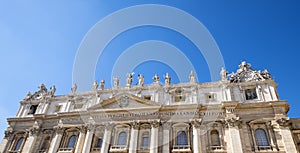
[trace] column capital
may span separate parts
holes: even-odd
[[[84,126],[86,130],[85,133],[87,131],[94,132],[96,128],[96,125],[92,123],[89,123]]]
[[[241,125],[241,121],[239,117],[231,117],[233,118],[229,118],[225,119],[225,125],[227,128],[231,127],[240,126]]]
[[[288,122],[289,120],[289,118],[279,118],[281,119],[277,119],[276,121],[280,126],[285,127],[289,126]]]
[[[33,128],[28,129],[29,136],[35,136],[39,133],[40,129],[36,127],[31,127]]]
[[[148,122],[150,123],[152,128],[158,128],[160,125],[160,120],[149,120]]]
[[[202,120],[203,119],[191,119],[190,121],[193,127],[198,128],[200,128]]]
[[[115,125],[115,124],[111,122],[108,122],[103,125],[105,125],[105,129],[108,130],[112,130]]]
[[[172,122],[162,122],[163,129],[170,129],[173,124]]]
[[[89,127],[83,125],[80,127],[79,128],[80,133],[86,133],[86,132],[88,128]]]
[[[140,125],[140,122],[138,121],[131,121],[130,124],[133,129],[138,129]]]
[[[58,134],[63,134],[65,130],[66,129],[60,126],[55,126],[57,127],[54,127],[55,132]]]
[[[7,130],[3,133],[5,134],[5,138],[7,138],[11,137],[14,133],[14,131],[12,130]]]

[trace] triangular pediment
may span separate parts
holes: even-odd
[[[114,96],[114,97],[102,100],[101,102],[89,108],[88,109],[88,110],[107,109],[112,109],[129,108],[138,108],[156,106],[160,106],[159,104],[153,101],[142,98],[134,95],[128,94],[121,94]]]

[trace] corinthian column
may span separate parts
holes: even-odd
[[[136,153],[137,151],[138,134],[139,124],[139,123],[135,121],[131,123],[131,133],[130,140],[129,149],[129,153]]]
[[[101,153],[108,153],[110,143],[111,139],[111,137],[112,129],[114,125],[110,123],[106,124],[105,132],[104,133],[103,144],[101,149]]]
[[[288,119],[286,118],[282,118],[277,120],[277,125],[278,123],[277,129],[281,134],[281,139],[284,145],[283,145],[285,149],[286,152],[289,153],[296,153],[297,151],[294,143],[293,140],[292,134],[290,129],[289,128]],[[277,139],[280,140],[280,138]],[[276,128],[276,125],[275,126]]]
[[[95,130],[95,126],[93,125],[88,125],[87,127],[87,131],[84,143],[82,152],[85,153],[91,152],[90,151],[91,146],[93,135]]]
[[[61,127],[57,127],[55,128],[56,132],[56,133],[54,137],[51,142],[51,145],[50,145],[48,153],[56,153],[59,147],[61,140],[64,130],[65,129]]]
[[[37,128],[31,128],[29,131],[29,136],[26,140],[25,144],[23,148],[23,152],[33,152],[34,145],[36,141],[37,136],[39,132],[39,129]]]
[[[87,128],[83,127],[80,129],[79,138],[78,136],[78,141],[77,141],[74,153],[81,153],[82,151],[81,152],[82,146],[82,144],[85,142],[83,142],[85,138],[86,129]]]
[[[163,147],[163,152],[166,153],[170,152],[170,132],[172,124],[171,122],[166,122],[162,125],[163,127],[163,145],[162,143]]]
[[[157,153],[158,151],[158,128],[160,124],[159,120],[152,120],[154,121],[150,121],[151,127],[151,134],[150,149],[150,153]]]
[[[6,130],[5,133],[4,137],[0,145],[0,152],[2,153],[6,152],[4,151],[7,150],[9,145],[8,145],[10,141],[11,143],[13,136],[13,131],[11,130]]]
[[[201,146],[200,141],[200,135],[199,137],[200,130],[199,132],[200,128],[199,130],[200,126],[200,121],[195,119],[193,120],[191,120],[192,127],[193,131],[193,153],[200,153],[200,149],[201,151],[200,146]]]
[[[233,117],[226,120],[226,128],[225,132],[227,139],[228,148],[230,153],[243,153],[242,149],[242,145],[240,136],[239,129],[240,122],[238,117],[236,118]]]

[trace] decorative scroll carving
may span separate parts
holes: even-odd
[[[251,68],[251,64],[247,63],[244,60],[239,66],[239,68],[236,73],[234,73],[230,74],[230,82],[233,83],[245,82],[256,81],[260,81],[272,79],[272,78],[268,70],[260,71],[254,70]]]

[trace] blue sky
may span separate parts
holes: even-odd
[[[291,106],[289,116],[293,118],[300,117],[298,101],[300,97],[298,92],[300,73],[299,65],[300,23],[300,2],[293,0],[289,1],[275,0],[264,0],[242,1],[238,0],[220,1],[213,0],[207,1],[192,0],[186,1],[179,0],[165,1],[142,0],[136,1],[86,1],[82,0],[62,1],[57,0],[45,1],[32,0],[24,1],[13,1],[0,1],[0,65],[1,69],[0,82],[0,130],[3,131],[6,127],[6,117],[14,117],[19,107],[19,103],[24,97],[28,91],[35,92],[39,84],[43,83],[48,87],[56,85],[57,95],[69,93],[73,82],[72,77],[73,66],[78,49],[85,36],[94,25],[105,17],[114,12],[131,6],[145,4],[160,4],[175,7],[188,13],[200,21],[212,35],[220,50],[225,64],[229,72],[235,71],[242,60],[248,61],[256,69],[268,69],[277,83],[280,98],[288,101]],[[173,30],[156,26],[143,26],[127,30],[114,38],[106,47],[97,62],[94,74],[95,80],[105,79],[110,87],[111,70],[115,61],[129,47],[137,43],[149,40],[157,40],[171,44],[182,51],[196,68],[199,82],[206,82],[211,80],[207,63],[195,45],[187,38]],[[157,73],[162,77],[164,73],[170,73],[173,78],[172,83],[180,82],[173,69],[169,65],[150,60],[135,67],[134,72],[145,74],[145,83],[151,83],[153,74]],[[121,84],[125,83],[125,76],[121,76]],[[120,22],[127,22],[125,19]]]

